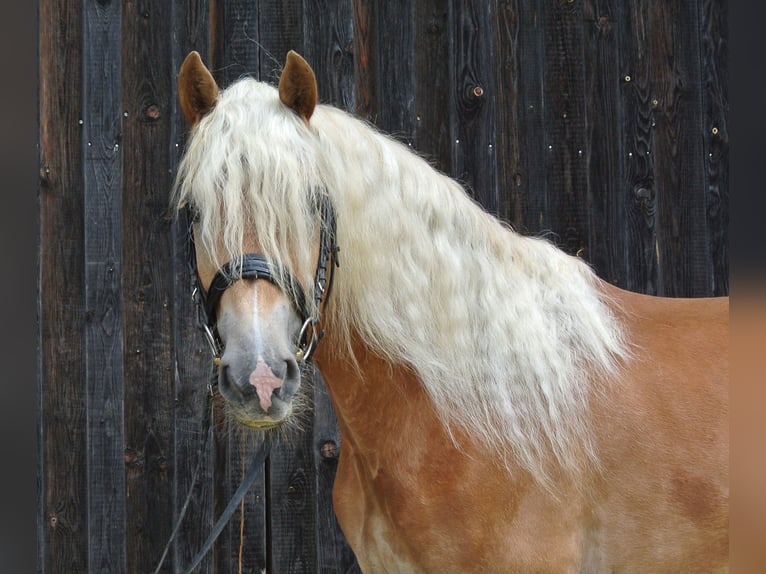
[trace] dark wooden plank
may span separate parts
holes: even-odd
[[[120,104],[120,38],[121,18],[120,3],[115,1],[86,2],[84,9],[83,57],[84,61],[83,94],[85,149],[84,165],[85,229],[84,255],[85,259],[86,319],[84,338],[86,358],[87,417],[86,424],[88,455],[87,473],[89,493],[88,506],[89,572],[119,573],[125,571],[125,488],[123,399],[124,395],[122,269],[121,239],[122,231],[121,205],[122,169],[122,110]]]
[[[579,253],[588,259],[587,205],[588,185],[586,167],[586,144],[585,83],[582,3],[566,0],[545,3],[544,14],[547,64],[545,75],[545,127],[548,139],[548,160],[547,164],[548,186],[547,192],[551,210],[550,222],[552,237],[560,247],[570,254]]]
[[[247,0],[229,0],[225,1],[215,0],[212,4],[214,8],[211,23],[214,35],[211,45],[211,63],[209,67],[219,85],[224,88],[243,75],[258,77],[260,52],[258,35],[260,4]]]
[[[124,4],[122,17],[123,155],[123,220],[131,223],[123,229],[123,279],[125,322],[125,365],[126,552],[128,572],[152,572],[172,531],[173,504],[172,463],[174,417],[172,352],[172,330],[170,304],[173,283],[172,240],[167,212],[167,191],[171,185],[169,139],[173,72],[171,68],[172,55],[167,38],[171,36],[170,4],[144,1]]]
[[[82,3],[44,0],[39,4],[40,58],[40,81],[39,92],[40,120],[39,269],[40,325],[38,391],[39,409],[39,472],[40,492],[38,516],[38,572],[86,572],[88,567],[87,497],[85,413],[85,361],[82,337],[84,326],[84,248],[81,95],[82,75],[81,28]]]
[[[651,62],[649,50],[649,3],[644,0],[632,0],[618,12],[618,37],[620,61],[620,81],[623,111],[621,129],[624,136],[624,147],[622,159],[624,163],[626,206],[626,288],[632,291],[656,295],[658,291],[657,277],[658,269],[656,238],[656,226],[657,194],[655,186],[655,174],[654,157],[651,153],[653,133],[652,107],[660,102],[654,97],[651,86]]]
[[[212,425],[205,429],[205,412],[211,360],[210,351],[196,325],[197,310],[192,303],[191,295],[193,283],[189,267],[188,237],[189,223],[184,214],[172,218],[173,280],[171,305],[173,344],[174,354],[171,365],[174,377],[173,386],[175,409],[173,457],[172,461],[174,501],[172,518],[175,525],[191,492],[191,496],[181,527],[166,561],[167,572],[184,572],[208,536],[214,519],[214,486],[217,482],[214,475],[214,440],[206,437],[212,433]],[[210,6],[206,0],[172,3],[171,23],[174,29],[172,47],[171,85],[172,91],[169,101],[171,120],[168,146],[172,173],[174,173],[184,147],[188,128],[178,105],[176,78],[181,62],[192,49],[199,51],[205,62],[209,63]],[[201,573],[213,572],[213,556],[210,552],[197,570]]]
[[[376,118],[375,122],[377,126],[403,143],[413,146],[415,122],[414,48],[413,9],[411,2],[379,2],[375,4],[376,35],[375,52],[377,103]]]
[[[712,283],[709,294],[718,296],[729,294],[728,232],[729,220],[729,145],[728,122],[728,30],[727,19],[728,3],[724,0],[701,0],[701,35],[703,119],[707,196],[706,210],[710,241],[711,271]]]
[[[498,61],[497,67],[498,123],[497,149],[499,186],[502,191],[497,213],[522,233],[534,233],[550,228],[550,211],[547,199],[547,159],[549,154],[544,119],[545,50],[542,1],[522,2],[514,0],[497,4],[498,16],[496,29]]]
[[[301,425],[271,447],[268,463],[267,495],[269,500],[267,517],[271,547],[270,565],[271,571],[285,574],[316,573],[316,544],[317,540],[315,499],[316,493],[314,458],[312,447],[313,435],[310,412],[308,412]],[[304,392],[311,393],[309,381],[303,380]]]
[[[292,49],[303,55],[303,9],[302,2],[298,0],[284,0],[280,2],[261,2],[258,11],[258,37],[259,55],[258,78],[264,81],[277,86],[287,52]]]
[[[266,493],[266,475],[263,468],[259,472],[254,483],[240,504],[220,538],[215,562],[217,572],[266,572],[270,551],[269,542],[267,538],[268,527],[266,523],[267,504],[269,504]],[[226,430],[218,433],[219,440],[217,474],[225,477],[216,502],[216,519],[223,511],[242,481],[253,460],[264,446],[264,433],[246,429],[230,417],[220,417],[217,426]]]
[[[449,173],[451,169],[451,161],[450,104],[452,87],[450,81],[449,54],[450,30],[449,11],[446,3],[440,0],[426,0],[413,3],[414,65],[415,113],[414,140],[413,144],[418,153],[424,157],[442,172]]]
[[[493,39],[493,23],[495,16],[492,5],[484,2],[470,1],[453,4],[451,13],[452,47],[454,54],[452,59],[454,83],[453,87],[452,150],[451,174],[464,184],[468,192],[490,212],[497,213],[498,199],[496,176],[496,148],[495,102],[496,92],[494,74],[495,65],[493,50],[488,48],[486,39]]]
[[[355,58],[354,49],[354,6],[352,0],[344,0],[330,4],[317,0],[305,0],[304,5],[304,27],[303,50],[307,59],[314,69],[317,79],[320,103],[329,103],[353,113],[355,112],[354,75]]]
[[[621,287],[626,286],[625,233],[625,203],[623,164],[623,138],[619,128],[622,124],[622,101],[619,89],[618,29],[616,20],[619,16],[618,7],[613,0],[585,0],[583,4],[584,26],[586,127],[587,131],[587,143],[585,149],[585,159],[587,163],[588,198],[587,259],[601,278]]]
[[[705,164],[703,160],[701,108],[701,65],[699,39],[700,27],[699,12],[692,1],[671,4],[651,3],[649,10],[651,37],[651,53],[652,93],[658,104],[653,106],[654,132],[652,153],[655,157],[655,165],[657,200],[658,294],[670,296],[699,296],[709,292],[710,276],[706,209]]]
[[[353,0],[354,10],[354,32],[353,49],[355,57],[354,63],[355,81],[355,103],[354,112],[360,117],[375,124],[378,106],[376,84],[377,79],[376,72],[376,28],[377,24],[376,15],[373,4],[362,0]]]
[[[314,389],[314,432],[313,439],[315,466],[316,494],[316,513],[317,557],[316,572],[322,574],[344,573],[349,574],[361,572],[357,562],[340,529],[332,504],[332,490],[342,443],[333,406],[321,376],[317,372],[314,377],[316,383]]]

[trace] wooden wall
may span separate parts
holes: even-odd
[[[245,73],[275,83],[287,49],[300,51],[316,70],[322,101],[343,107],[392,133],[465,184],[477,200],[524,233],[545,233],[570,253],[579,253],[607,280],[632,290],[675,297],[728,294],[727,0],[531,0],[453,1],[185,0],[170,2],[95,0],[40,0],[39,373],[38,559],[40,572],[153,572],[199,467],[186,518],[162,572],[179,572],[189,563],[239,482],[248,461],[261,446],[258,437],[243,438],[216,406],[213,434],[205,449],[203,417],[211,358],[194,322],[183,222],[167,218],[168,193],[186,135],[175,93],[175,73],[188,50],[198,49],[223,87]],[[294,433],[272,452],[257,482],[199,572],[353,572],[357,568],[332,515],[330,492],[340,446],[332,408],[320,378],[315,379],[315,409],[304,416],[305,433]]]

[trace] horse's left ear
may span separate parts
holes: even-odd
[[[315,75],[309,63],[294,51],[290,50],[287,55],[286,63],[279,82],[279,96],[282,103],[289,107],[302,117],[308,122],[313,113],[318,99],[318,90]]]

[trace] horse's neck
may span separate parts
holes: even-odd
[[[334,406],[343,438],[353,442],[358,454],[373,452],[384,454],[387,448],[398,450],[402,447],[389,439],[398,436],[420,436],[427,428],[432,436],[436,427],[442,428],[424,390],[411,370],[402,365],[391,365],[379,357],[357,339],[353,341],[352,346],[358,366],[336,350],[346,345],[333,341],[329,333],[318,349],[316,359]]]

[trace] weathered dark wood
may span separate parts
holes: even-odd
[[[547,164],[548,184],[547,194],[550,207],[550,229],[556,244],[570,254],[580,253],[588,259],[587,212],[587,153],[584,69],[583,24],[582,3],[566,0],[545,3],[544,13],[547,62],[545,76],[545,119],[548,136]]]
[[[222,533],[216,546],[215,572],[261,572],[266,570],[270,551],[267,536],[266,514],[268,501],[265,492],[267,477],[263,466],[259,471],[255,481]],[[222,430],[218,432],[218,463],[216,469],[219,485],[217,491],[215,519],[220,516],[242,481],[253,460],[264,446],[262,434],[241,428],[235,421],[221,416],[217,423],[217,427]],[[223,400],[219,400],[219,415],[222,414]]]
[[[700,51],[699,46],[699,13],[692,1],[686,1],[667,5],[656,3],[650,5],[652,92],[658,103],[653,107],[654,133],[652,153],[655,157],[657,184],[657,232],[659,261],[658,294],[669,296],[699,296],[710,290],[710,270],[706,263],[709,257],[706,210],[705,167],[702,144]]]
[[[174,379],[173,387],[175,410],[173,453],[173,505],[172,522],[175,526],[190,491],[191,497],[184,520],[166,561],[167,572],[182,572],[190,563],[208,536],[213,519],[214,502],[213,491],[215,480],[213,470],[215,445],[212,438],[208,439],[206,451],[202,449],[207,435],[212,433],[212,426],[206,434],[204,426],[208,377],[211,367],[210,351],[196,326],[197,311],[191,300],[192,282],[189,266],[188,238],[189,224],[184,214],[171,220],[173,281],[171,307],[173,330],[173,358],[171,363]],[[206,0],[172,3],[171,21],[173,29],[171,77],[172,91],[168,103],[171,119],[169,141],[169,171],[173,175],[184,146],[188,127],[179,108],[176,87],[177,72],[183,60],[191,49],[199,51],[205,61],[209,61],[209,6]],[[213,554],[207,556],[198,569],[200,573],[213,572]],[[199,468],[197,481],[194,482],[195,471]],[[164,548],[166,540],[160,541]]]
[[[126,476],[126,552],[128,572],[151,572],[159,559],[172,528],[173,506],[172,460],[174,428],[173,395],[174,370],[172,366],[173,347],[170,303],[172,295],[173,269],[167,264],[172,258],[172,240],[167,212],[167,192],[171,184],[168,164],[173,70],[170,46],[165,40],[171,33],[170,3],[133,2],[125,4],[123,14],[122,71],[123,101],[123,220],[130,223],[123,230],[123,279],[125,322],[125,454]]]
[[[353,113],[355,109],[354,83],[354,13],[352,0],[343,0],[329,4],[318,0],[307,0],[303,3],[304,11],[304,35],[302,48],[317,77],[320,102],[332,104]]]
[[[373,4],[362,0],[353,0],[354,12],[354,37],[353,48],[355,56],[354,66],[355,78],[355,112],[359,117],[374,123],[376,119],[375,115],[378,108],[377,95],[375,85],[376,77],[375,62],[376,56],[374,52],[376,36],[375,29],[376,22]]]
[[[586,161],[587,195],[587,251],[583,254],[599,275],[613,284],[621,286],[626,285],[625,244],[625,192],[623,166],[623,136],[619,129],[622,124],[622,110],[619,90],[620,82],[617,30],[618,8],[613,0],[586,0],[583,5],[584,25],[584,45],[586,122],[587,138],[584,152]]]
[[[451,10],[453,39],[450,44],[454,54],[451,60],[453,84],[452,170],[450,174],[464,184],[468,192],[490,212],[497,213],[498,205],[496,171],[495,81],[494,76],[495,63],[492,50],[485,49],[486,40],[493,37],[493,21],[495,17],[492,4],[473,0],[454,4]]]
[[[39,470],[40,494],[38,514],[38,573],[87,572],[88,545],[87,518],[87,494],[88,490],[85,395],[85,351],[81,341],[84,328],[84,213],[82,151],[82,120],[80,102],[82,85],[81,18],[81,3],[44,0],[39,5],[40,52],[40,160],[39,229],[40,364],[38,379]]]
[[[295,0],[284,0],[283,2],[261,3],[258,10],[258,45],[260,49],[259,54],[258,77],[264,81],[277,86],[287,52],[291,49],[303,53],[303,24],[304,20],[302,2]]]
[[[412,3],[384,2],[376,2],[375,7],[374,42],[373,47],[377,96],[376,125],[403,143],[412,146],[416,121],[415,107],[414,48],[413,11]]]
[[[313,410],[314,428],[313,444],[316,487],[316,520],[315,527],[317,538],[316,572],[321,574],[352,573],[360,572],[359,566],[342,533],[332,506],[332,489],[342,444],[333,406],[323,380],[317,370],[314,376]]]
[[[548,189],[547,176],[548,137],[544,121],[545,52],[542,1],[523,2],[514,0],[498,5],[498,25],[497,29],[499,62],[498,69],[498,114],[508,114],[508,120],[498,119],[498,170],[501,188],[499,211],[520,233],[536,233],[549,227]],[[516,116],[514,122],[514,99],[516,99]]]
[[[703,111],[702,124],[704,136],[704,152],[707,192],[706,212],[710,244],[710,259],[712,284],[709,292],[714,295],[723,295],[729,292],[728,236],[729,216],[729,158],[727,61],[728,55],[727,0],[707,0],[701,2],[701,47],[703,92]]]
[[[120,209],[122,201],[122,115],[120,91],[120,40],[121,17],[120,3],[113,1],[89,2],[84,5],[83,91],[85,145],[84,149],[85,255],[85,326],[84,339],[86,362],[87,415],[86,426],[88,454],[87,472],[89,492],[88,501],[88,572],[120,573],[126,571],[125,532],[125,499],[124,432],[123,296],[121,282],[123,268],[121,248],[122,224]]]
[[[313,448],[313,422],[309,412],[302,416],[300,426],[284,436],[284,440],[272,446],[268,460],[268,524],[271,550],[270,567],[272,572],[289,574],[316,573],[316,551],[317,533],[315,529],[316,519],[316,487]],[[304,379],[302,392],[307,392],[311,397],[311,389]]]
[[[451,169],[451,153],[450,104],[452,88],[450,70],[446,64],[450,57],[449,44],[451,36],[448,5],[442,0],[425,0],[414,3],[413,39],[414,43],[414,98],[415,120],[413,146],[419,154],[429,161],[442,172],[449,173]]]
[[[618,22],[618,36],[620,59],[620,81],[623,111],[623,123],[621,127],[625,140],[622,159],[625,163],[626,193],[626,264],[628,268],[625,288],[641,293],[656,294],[658,289],[657,279],[658,271],[656,236],[656,222],[657,198],[654,159],[651,153],[653,132],[652,106],[659,105],[659,100],[654,97],[651,88],[651,60],[648,43],[651,34],[648,17],[649,3],[644,0],[632,0],[622,8]]]

